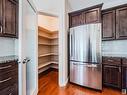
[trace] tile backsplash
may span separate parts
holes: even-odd
[[[13,38],[8,38],[0,37],[0,56],[4,56],[15,55],[15,39]]]
[[[125,57],[123,56],[127,57],[127,40],[116,40],[112,41],[102,41],[102,55],[109,55],[114,56],[118,56],[123,57],[121,56]]]

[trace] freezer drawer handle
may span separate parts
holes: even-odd
[[[80,64],[74,63],[74,65],[82,65],[90,68],[91,67],[97,67],[97,65],[93,64],[90,65],[86,64]]]

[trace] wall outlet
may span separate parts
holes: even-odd
[[[127,89],[122,89],[122,94],[127,94]]]

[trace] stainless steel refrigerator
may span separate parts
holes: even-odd
[[[69,44],[70,50],[70,58],[69,56],[70,62],[70,82],[83,86],[99,90],[102,90],[102,74],[101,53],[101,24],[99,23],[95,24],[90,24],[79,26],[72,28],[70,28],[70,40]]]

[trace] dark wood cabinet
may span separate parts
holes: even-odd
[[[116,36],[115,29],[115,10],[111,10],[111,11],[102,12],[102,39],[105,40],[110,40],[115,39],[115,34]]]
[[[103,58],[103,85],[108,86],[109,86],[121,89],[121,78],[122,72],[121,63],[121,59],[120,58],[113,58],[113,59],[109,57],[109,60],[107,57],[105,58]],[[108,60],[106,61],[105,59],[106,59]],[[116,59],[116,61],[114,60]]]
[[[122,63],[122,89],[126,89],[127,92],[127,58],[124,58],[122,61],[123,65]]]
[[[123,39],[127,38],[127,7],[123,7],[123,8],[116,9],[116,34],[117,32],[116,38],[119,39]]]
[[[85,12],[85,18],[86,16],[85,20],[86,18],[86,23],[96,23],[101,21],[101,13],[100,8],[94,8],[96,9],[92,9]]]
[[[1,28],[0,30],[1,30],[0,36],[5,37],[17,37],[18,33],[18,2],[15,0],[2,0],[0,1],[1,9],[0,7],[1,12],[0,13],[3,15],[0,15],[0,19],[1,18],[0,20]]]
[[[81,10],[75,12],[69,13],[69,25],[70,29],[72,27],[78,26],[83,24],[96,23],[101,22],[101,10],[102,4],[94,6],[92,6],[92,7]]]
[[[123,39],[127,39],[127,4],[123,5],[121,5],[113,8],[107,9],[102,11],[102,40],[112,40],[117,39],[115,40]]]
[[[0,67],[0,83],[1,81],[0,86],[0,95],[18,95],[18,65],[17,61],[13,61],[11,62],[7,62],[2,64],[1,62]]]
[[[70,19],[70,26],[73,27],[78,26],[83,24],[83,18],[82,13],[75,13],[77,14],[72,14],[69,19]]]
[[[122,89],[126,89],[127,91],[127,66],[123,66],[122,69]]]
[[[103,65],[103,73],[104,77],[103,75],[103,81],[104,85],[110,86],[118,88],[121,88],[121,67],[119,66],[113,66],[107,65]]]
[[[18,90],[18,85],[16,84],[12,84],[14,85],[9,86],[6,88],[0,91],[0,95],[18,95],[18,91],[17,88]]]

